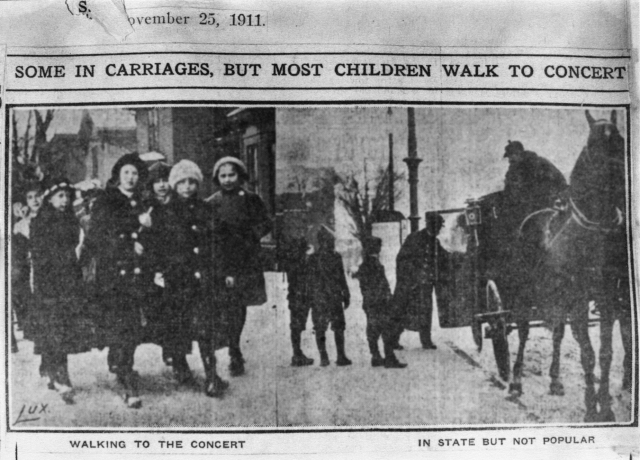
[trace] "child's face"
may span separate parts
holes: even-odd
[[[71,200],[71,196],[69,191],[65,190],[60,190],[53,195],[48,199],[54,209],[61,212],[67,209],[69,205]]]
[[[198,182],[192,178],[188,178],[181,181],[176,184],[176,192],[180,197],[185,198],[189,198],[195,195],[198,190]]]
[[[26,199],[27,205],[31,213],[35,214],[41,206],[42,202],[42,198],[38,191],[29,191],[26,195]]]
[[[164,178],[160,178],[153,182],[153,190],[155,195],[160,198],[165,198],[170,190],[170,186],[168,181]]]
[[[126,165],[121,168],[119,176],[119,186],[124,190],[128,192],[133,192],[138,184],[139,176],[138,171],[136,167],[132,165]]]
[[[239,176],[235,167],[233,164],[228,163],[221,166],[218,172],[218,180],[220,184],[223,189],[228,191],[233,190],[239,187]]]

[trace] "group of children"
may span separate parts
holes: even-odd
[[[317,248],[311,255],[307,255],[308,245],[304,238],[292,240],[289,244],[284,259],[284,269],[287,274],[291,340],[293,351],[291,365],[296,367],[311,365],[315,361],[306,356],[301,349],[301,335],[305,328],[310,310],[321,367],[330,365],[326,347],[326,332],[330,326],[334,333],[337,355],[336,365],[345,366],[353,364],[345,352],[345,319],[344,310],[350,306],[350,295],[341,256],[336,252],[334,236],[326,227],[321,226],[317,234]],[[404,368],[408,365],[399,361],[394,352],[402,325],[393,305],[390,287],[382,264],[379,259],[382,243],[381,238],[369,237],[363,245],[363,261],[354,277],[359,280],[363,299],[363,306],[367,319],[366,334],[371,356],[372,367]],[[380,354],[379,341],[381,337],[384,345],[384,357]]]
[[[34,353],[41,355],[40,375],[48,379],[49,388],[57,390],[65,402],[73,403],[74,392],[67,366],[67,355],[105,347],[109,348],[107,362],[110,371],[116,375],[120,393],[128,408],[141,408],[138,373],[134,370],[134,354],[138,344],[149,341],[162,345],[164,361],[172,367],[179,384],[195,383],[186,358],[197,340],[206,375],[204,391],[210,397],[221,397],[228,385],[217,373],[215,350],[229,346],[231,376],[244,374],[244,359],[239,345],[248,305],[265,296],[262,268],[257,261],[261,238],[271,230],[271,223],[261,198],[241,187],[248,177],[245,165],[235,157],[223,157],[214,166],[213,177],[220,190],[207,200],[198,197],[204,175],[193,161],[183,160],[172,166],[158,162],[149,169],[136,153],[123,155],[115,164],[107,188],[96,195],[90,207],[89,218],[80,222],[73,207],[74,187],[64,178],[46,179],[41,186],[30,186],[26,194],[28,210],[14,227],[12,272],[13,304],[26,339],[34,341]]]
[[[68,371],[68,355],[108,347],[108,370],[115,374],[120,394],[129,408],[140,408],[139,375],[134,369],[134,353],[140,343],[153,342],[162,346],[164,363],[171,366],[178,384],[195,384],[186,357],[197,340],[205,372],[204,392],[211,397],[221,397],[229,384],[217,374],[215,350],[228,346],[231,376],[241,376],[246,370],[240,339],[246,319],[247,306],[263,304],[267,300],[259,240],[271,231],[271,222],[262,199],[242,187],[248,176],[245,165],[235,157],[220,158],[213,170],[213,180],[220,190],[205,201],[198,196],[204,177],[198,165],[185,159],[172,166],[159,162],[149,167],[133,152],[118,159],[106,188],[93,194],[85,216],[80,220],[73,207],[74,187],[66,178],[48,179],[25,190],[27,208],[13,230],[12,302],[26,339],[34,341],[34,353],[41,355],[40,373],[67,403],[73,403],[74,391]],[[301,351],[301,338],[310,310],[322,367],[327,365],[326,332],[331,325],[335,337],[338,367],[353,364],[345,352],[345,310],[351,302],[341,256],[335,251],[333,234],[321,226],[316,251],[307,257],[307,242],[298,240],[287,263],[293,366],[307,366],[314,362]],[[367,321],[367,337],[374,367],[403,368],[393,352],[399,326],[393,313],[390,289],[379,256],[382,240],[370,237],[365,244],[363,262],[355,276],[359,279]],[[384,357],[379,353],[378,342],[381,336],[384,343]]]

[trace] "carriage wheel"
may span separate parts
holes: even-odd
[[[490,322],[491,333],[490,334],[493,344],[493,350],[499,374],[503,380],[508,381],[510,376],[510,359],[509,346],[507,336],[507,326],[505,317],[501,315]],[[493,280],[489,280],[487,284],[487,310],[490,312],[500,312],[504,311],[502,301],[497,286]]]

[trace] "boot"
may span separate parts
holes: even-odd
[[[245,361],[241,352],[238,339],[237,344],[230,345],[229,350],[230,362],[229,367],[230,375],[234,377],[240,376],[245,374],[245,369],[244,365]]]
[[[117,376],[117,379],[122,388],[121,396],[128,408],[133,409],[138,409],[142,407],[142,401],[138,395],[138,374],[131,369],[120,372]]]
[[[301,331],[291,331],[291,338],[293,351],[293,355],[291,363],[292,366],[297,367],[312,365],[314,360],[305,356],[301,349]]]
[[[75,403],[74,399],[74,391],[69,378],[66,362],[66,356],[64,361],[64,363],[59,365],[56,370],[53,377],[53,385],[56,391],[58,392],[65,403],[70,405]]]
[[[348,359],[345,353],[345,346],[344,331],[334,331],[334,335],[336,344],[337,354],[338,355],[336,363],[339,366],[347,366],[352,364],[352,361]]]
[[[423,349],[432,350],[438,349],[437,348],[437,346],[432,342],[431,337],[431,332],[429,331],[420,331],[420,333],[419,333],[422,346]]]
[[[368,341],[370,352],[372,357],[371,362],[372,367],[379,367],[384,365],[384,359],[380,354],[377,342],[370,338]]]
[[[330,363],[326,349],[326,337],[324,333],[320,333],[316,332],[316,342],[320,356],[320,366],[325,367],[329,365]]]
[[[211,344],[204,342],[199,342],[206,377],[204,390],[205,394],[209,397],[219,398],[223,396],[224,391],[228,388],[229,384],[228,382],[221,379],[217,374],[216,366],[217,364],[214,350],[209,348]]]
[[[219,398],[223,397],[225,391],[229,386],[229,382],[220,378],[216,373],[208,382],[205,389],[205,394],[209,397],[215,398]]]
[[[195,380],[190,369],[187,361],[186,356],[177,354],[172,357],[173,373],[176,380],[180,385],[191,385],[195,383]]]
[[[245,374],[244,360],[242,356],[238,357],[232,357],[229,366],[230,375],[234,377],[240,376]]]
[[[384,346],[385,355],[384,362],[384,367],[389,369],[390,368],[402,369],[407,367],[407,364],[399,361],[395,355],[393,345],[390,343],[385,343]]]
[[[17,353],[20,351],[19,350],[16,338],[14,332],[13,327],[12,325],[11,334],[11,352],[13,353]]]

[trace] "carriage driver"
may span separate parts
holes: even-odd
[[[504,193],[505,203],[512,211],[513,217],[517,216],[520,222],[528,215],[537,210],[553,206],[554,202],[567,187],[567,182],[564,176],[553,163],[531,151],[525,150],[522,143],[518,141],[508,141],[505,151],[504,158],[509,159],[509,168],[506,174]]]

